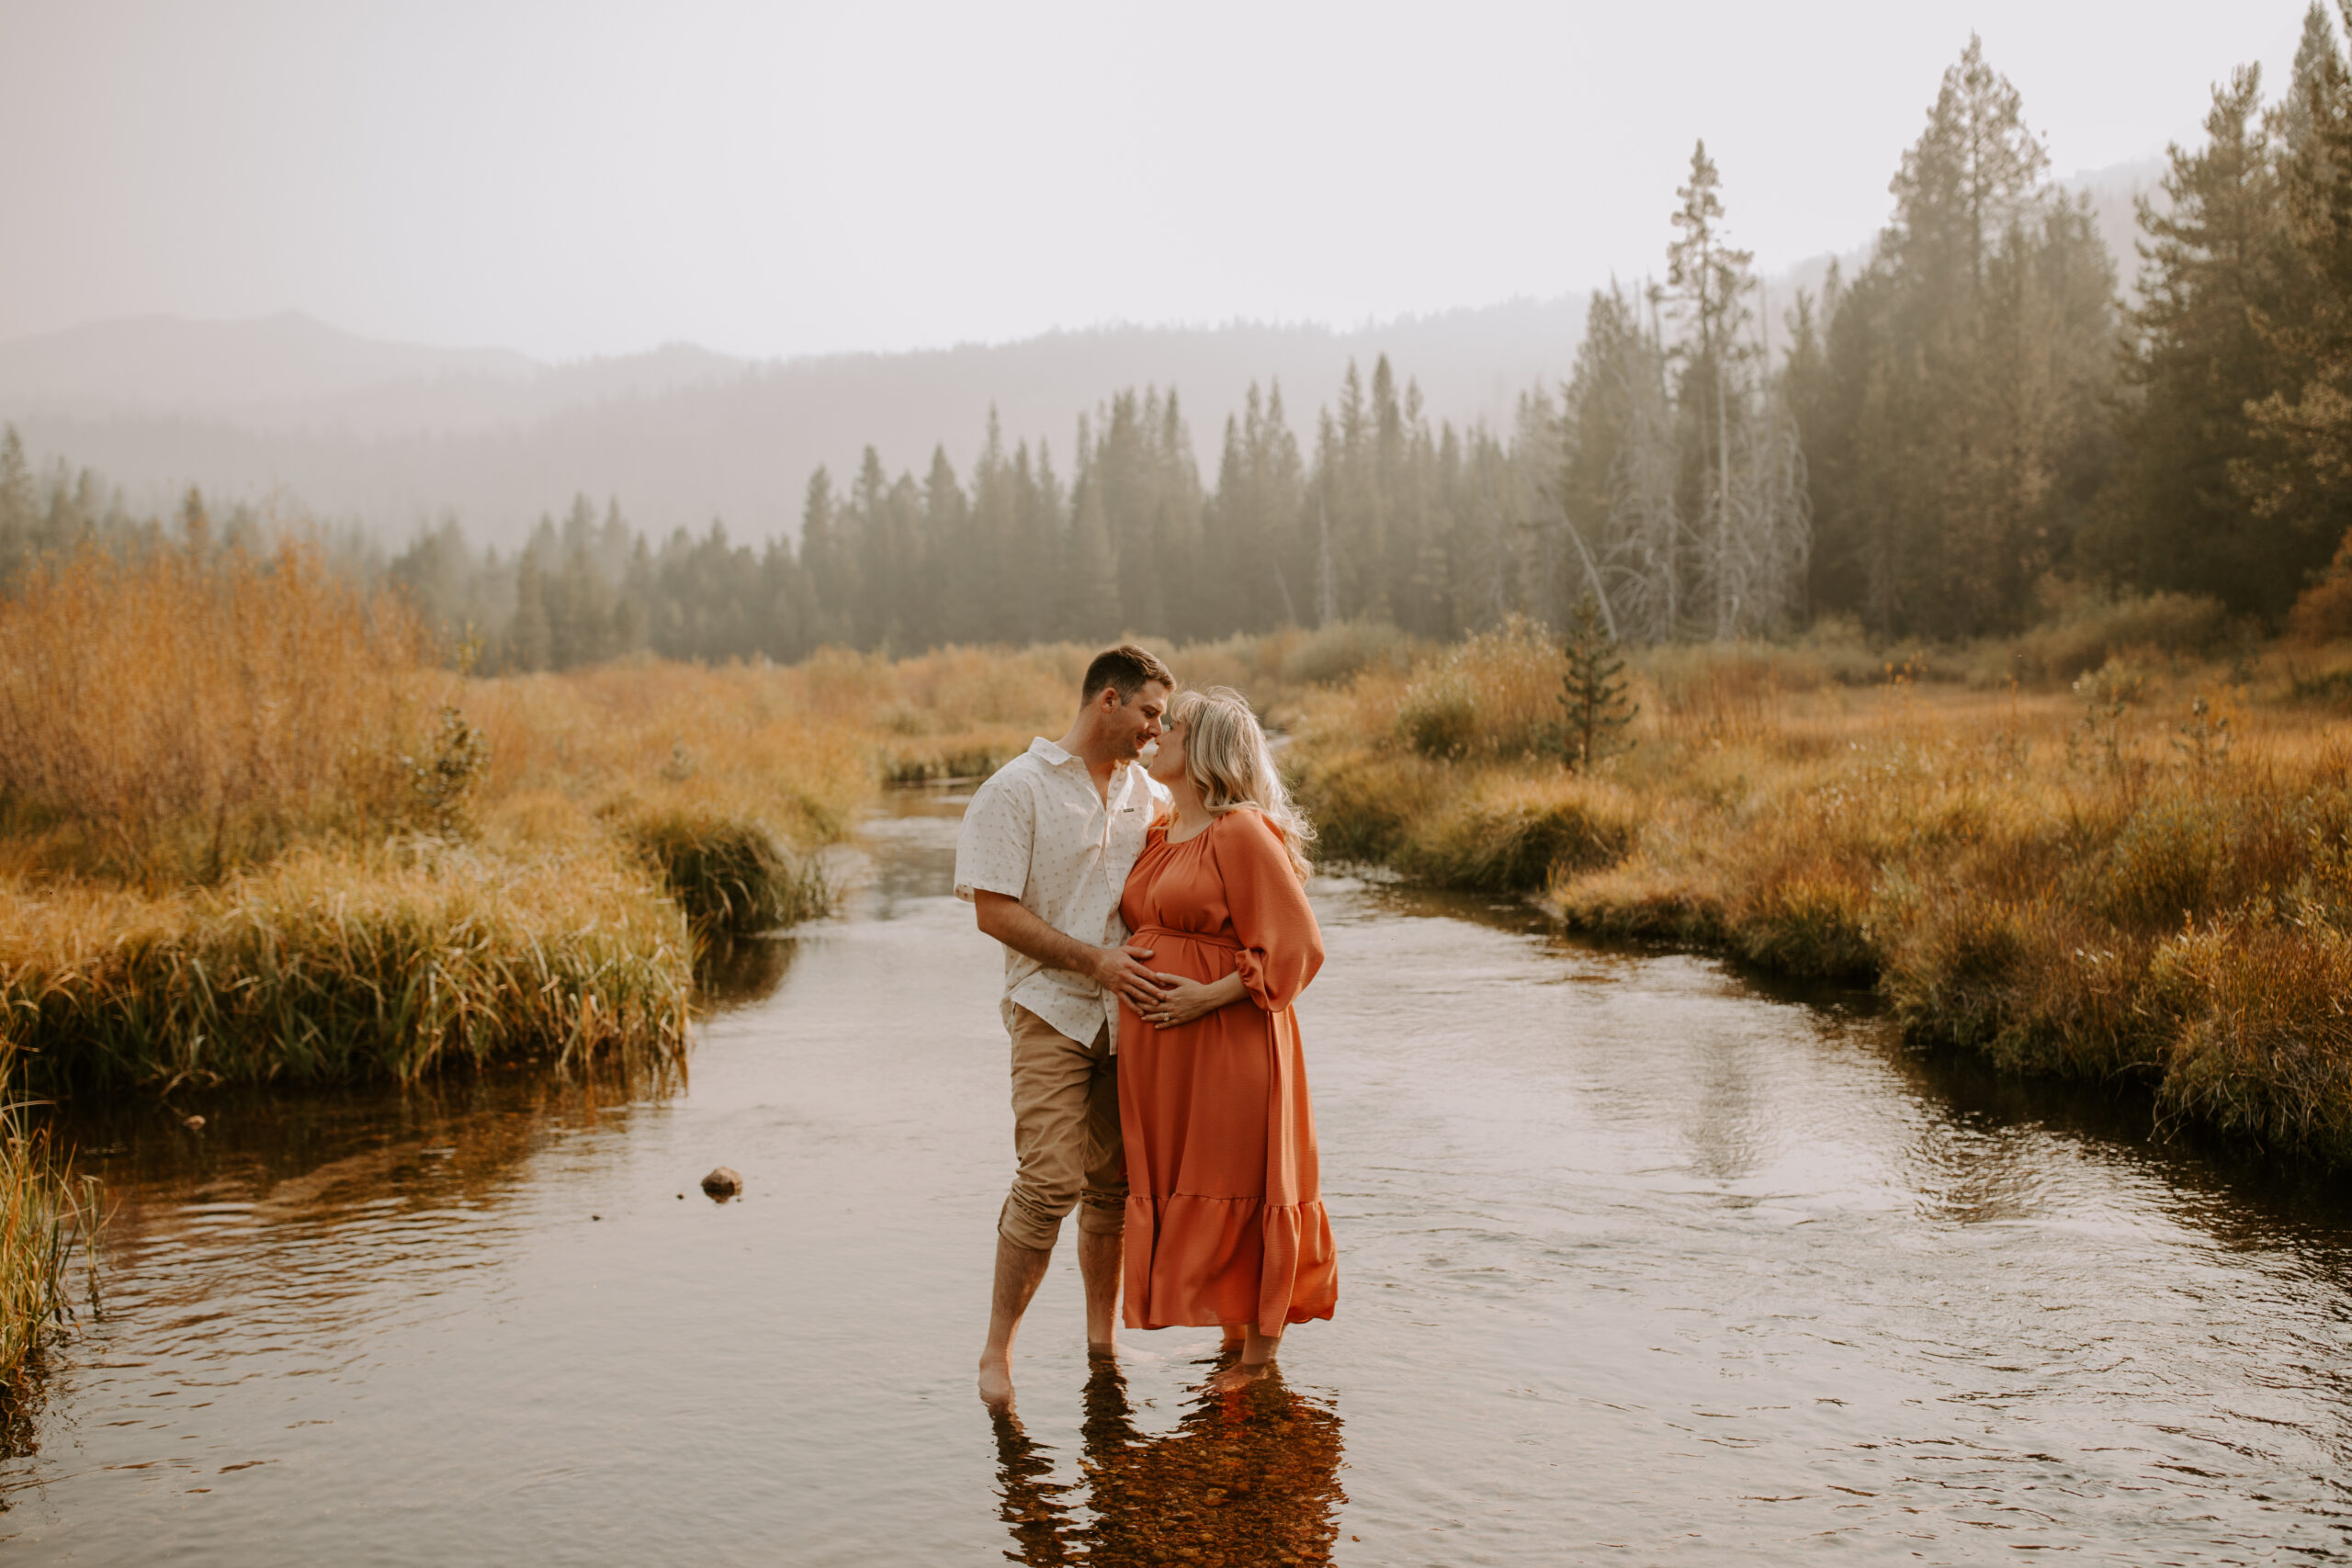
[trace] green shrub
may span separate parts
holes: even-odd
[[[2066,608],[2054,619],[2032,628],[1999,649],[1981,671],[1979,679],[1994,684],[2012,675],[2030,682],[2071,681],[2133,650],[2151,650],[2172,657],[2208,653],[2221,642],[2228,628],[2226,607],[2208,596],[2160,592],[2141,596],[2083,602]]]
[[[1403,669],[1411,657],[1411,642],[1401,630],[1385,622],[1339,621],[1312,631],[1286,650],[1282,660],[1281,675],[1284,681],[1297,684],[1324,685],[1340,683],[1369,669]]]
[[[1520,786],[1476,795],[1442,812],[1408,824],[1396,859],[1400,870],[1439,886],[1493,892],[1526,892],[1544,888],[1555,875],[1604,865],[1623,856],[1634,839],[1633,828],[1574,789]]]
[[[1882,958],[1871,932],[1868,890],[1841,880],[1797,875],[1770,885],[1738,910],[1731,920],[1728,945],[1743,959],[1801,978],[1867,981],[1877,975]]]
[[[1436,760],[1453,760],[1468,755],[1479,743],[1477,695],[1468,679],[1451,673],[1414,685],[1397,712],[1397,735],[1415,753]]]
[[[2177,1022],[2158,1097],[2165,1111],[2281,1152],[2352,1164],[2352,942],[2326,924],[2245,915],[2184,933],[2163,944],[2151,968],[2153,987]]]
[[[830,908],[833,896],[820,863],[787,852],[763,824],[716,811],[681,807],[632,817],[623,827],[624,835],[655,864],[666,889],[699,935],[747,934],[772,930],[822,915]]]

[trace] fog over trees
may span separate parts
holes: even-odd
[[[562,668],[640,649],[683,658],[795,660],[825,644],[903,652],[942,643],[1105,638],[1125,629],[1183,640],[1363,618],[1443,639],[1521,613],[1560,626],[1585,595],[1629,641],[1758,637],[1847,616],[1880,637],[1959,638],[2016,630],[2041,611],[2051,584],[2203,592],[2274,628],[2336,552],[2352,517],[2352,69],[2328,12],[2313,5],[2292,78],[2270,96],[2250,66],[2217,88],[2201,144],[2171,150],[2162,200],[2141,204],[2139,254],[2119,267],[2089,203],[2055,186],[2027,106],[1973,41],[1946,73],[1891,184],[1894,215],[1867,254],[1786,308],[1766,302],[1738,234],[1738,201],[1702,141],[1660,219],[1659,274],[1597,290],[1566,382],[1530,388],[1505,421],[1433,419],[1409,363],[1350,363],[1336,388],[1254,383],[1211,442],[1197,444],[1178,390],[1134,386],[1088,411],[1066,443],[987,423],[976,460],[960,472],[942,446],[923,466],[892,470],[872,446],[854,469],[808,476],[795,538],[736,539],[722,524],[654,536],[586,495],[517,547],[488,547],[450,521],[386,556],[343,540],[355,569],[389,574],[453,642],[473,637],[493,667]],[[138,536],[94,479],[30,473],[14,439],[0,454],[0,570],[83,536]],[[254,525],[249,517],[210,518],[192,495],[182,522],[218,540]]]

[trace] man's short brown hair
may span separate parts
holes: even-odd
[[[1142,648],[1124,643],[1098,653],[1088,665],[1081,685],[1081,704],[1091,704],[1104,688],[1114,689],[1122,705],[1132,702],[1136,693],[1147,683],[1157,682],[1173,694],[1176,686],[1175,677],[1159,659]]]

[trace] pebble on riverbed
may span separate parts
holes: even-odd
[[[742,1180],[739,1174],[730,1168],[722,1166],[715,1168],[702,1179],[700,1185],[705,1193],[715,1201],[721,1201],[740,1194],[742,1189]]]

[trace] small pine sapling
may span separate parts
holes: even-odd
[[[434,755],[422,759],[402,755],[400,759],[407,773],[417,813],[443,840],[458,840],[469,835],[469,796],[490,764],[490,753],[486,739],[454,705],[445,705]]]
[[[1577,608],[1565,647],[1566,667],[1560,699],[1566,715],[1560,731],[1563,760],[1572,772],[1588,769],[1611,750],[1611,739],[1629,724],[1639,709],[1626,698],[1629,685],[1616,639],[1608,632],[1594,601],[1589,593]]]

